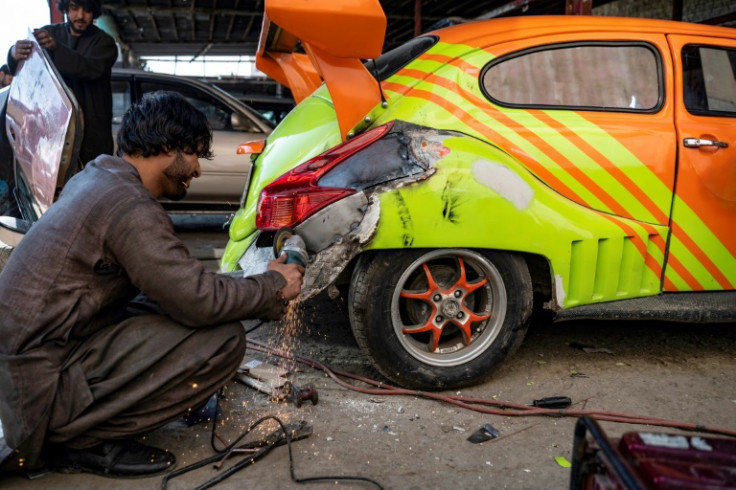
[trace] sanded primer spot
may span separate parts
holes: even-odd
[[[479,160],[474,162],[472,168],[475,179],[480,183],[486,186],[514,205],[518,209],[522,211],[529,206],[534,195],[534,191],[528,183],[523,180],[520,176],[510,169],[503,165],[485,160]]]

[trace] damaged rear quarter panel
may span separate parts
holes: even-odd
[[[595,279],[597,254],[591,244],[591,253],[578,257],[575,271],[571,266],[571,243],[589,243],[595,245],[601,240],[612,238],[622,241],[624,237],[621,229],[600,213],[572,202],[545,185],[505,152],[475,138],[450,132],[441,142],[448,151],[432,165],[435,171],[429,178],[417,180],[404,185],[388,186],[375,194],[380,201],[380,216],[374,237],[364,248],[369,250],[415,248],[461,248],[492,249],[523,252],[541,255],[549,260],[556,297],[556,307],[569,307],[581,302],[591,302],[589,296],[583,299],[568,295],[567,288],[571,281],[591,281]],[[658,278],[643,277],[640,287],[625,291],[618,290],[614,284],[598,294],[594,301],[603,301],[650,294],[659,288]],[[614,272],[609,280],[615,283],[618,277]]]
[[[429,177],[434,171],[434,164],[448,153],[448,149],[442,145],[442,140],[450,134],[397,121],[396,120],[390,133],[380,140],[348,158],[320,179],[319,184],[326,187],[349,187],[355,189],[356,193],[321,210],[296,227],[296,231],[305,240],[307,249],[312,255],[312,260],[306,272],[302,295],[307,299],[331,284],[372,238],[375,232],[380,214],[380,201],[376,196],[390,189],[395,189]]]

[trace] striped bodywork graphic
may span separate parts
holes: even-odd
[[[697,233],[679,233],[675,225],[670,251],[666,251],[667,237],[660,234],[660,227],[636,231],[631,228],[631,222],[668,226],[672,199],[672,183],[665,182],[640,159],[634,150],[585,116],[584,112],[564,110],[512,109],[492,104],[482,93],[478,84],[481,68],[495,57],[488,52],[468,46],[451,46],[439,44],[383,83],[383,87],[393,100],[403,94],[399,104],[430,105],[422,114],[432,111],[435,127],[439,121],[444,129],[455,129],[501,147],[513,155],[541,180],[567,198],[607,215],[628,236],[643,259],[649,273],[664,281],[666,290],[696,290],[710,287],[702,283],[714,282],[723,288],[732,288],[736,278],[726,276],[720,264],[735,263],[736,259],[724,248],[718,261],[709,260],[693,237],[718,240],[694,213],[687,217],[688,227],[703,228]],[[648,244],[638,238],[643,232],[651,238]],[[665,258],[668,264],[663,275]]]
[[[736,257],[718,239],[696,214],[681,198],[676,196],[673,213],[679,218],[672,221],[668,263],[665,273],[664,289],[668,291],[698,291],[703,290],[734,289],[736,285]],[[699,243],[708,243],[707,253]]]

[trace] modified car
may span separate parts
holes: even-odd
[[[386,20],[377,0],[354,1],[354,9],[337,9],[330,0],[301,3],[267,0],[257,67],[291,89],[299,104],[261,145],[242,145],[253,161],[252,172],[221,263],[222,270],[260,271],[273,256],[274,236],[284,227],[303,237],[310,255],[302,294],[306,299],[324,290],[347,286],[351,328],[360,347],[385,377],[402,386],[423,389],[455,388],[483,381],[523,340],[533,312],[553,312],[556,319],[654,319],[690,322],[732,322],[736,320],[736,40],[734,29],[668,21],[587,16],[521,17],[469,22],[428,33],[381,55]]]

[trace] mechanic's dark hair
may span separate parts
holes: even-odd
[[[6,64],[2,64],[4,65],[0,66],[0,72],[4,72],[7,75],[12,75],[8,65]]]
[[[101,9],[100,0],[58,0],[57,5],[57,9],[64,14],[68,14],[69,4],[72,2],[81,7],[85,10],[93,13],[93,19],[97,19],[101,14]]]
[[[117,156],[127,155],[145,157],[156,156],[174,150],[189,154],[197,154],[199,158],[211,159],[213,155],[211,150],[212,132],[205,115],[191,104],[181,94],[174,92],[158,91],[146,94],[139,102],[131,106],[124,115],[117,136]]]

